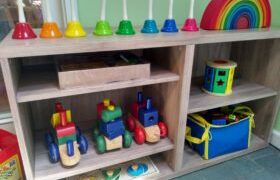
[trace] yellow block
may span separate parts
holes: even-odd
[[[232,92],[233,77],[234,77],[235,68],[230,68],[229,72],[228,81],[226,89],[226,94],[231,94]]]
[[[106,144],[106,150],[108,151],[116,149],[122,148],[122,144],[123,140],[122,136],[119,136],[111,140],[109,139],[105,136],[104,137]]]
[[[67,151],[67,145],[65,144],[59,146],[59,151],[61,159],[61,163],[65,166],[73,166],[79,163],[80,159],[80,152],[78,148],[79,147],[76,141],[74,141],[74,155],[72,156],[68,156]]]
[[[60,113],[54,113],[52,116],[51,120],[51,124],[54,128],[55,127],[60,123]],[[71,112],[72,111],[68,110],[66,112],[67,121],[68,123],[72,122]]]

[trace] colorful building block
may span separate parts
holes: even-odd
[[[215,77],[213,87],[213,91],[217,93],[225,93],[226,91],[228,77],[229,73],[229,69],[222,69],[219,68],[215,69]]]
[[[61,111],[54,113],[51,118],[51,124],[54,128],[55,127],[61,123],[60,120],[60,112],[63,112]],[[71,112],[70,110],[66,110],[66,115],[67,121],[68,123],[72,122]]]
[[[139,120],[144,127],[147,127],[158,124],[158,111],[152,107],[152,102],[151,98],[147,98],[146,106],[145,108],[141,108],[139,111]]]
[[[123,136],[119,136],[115,138],[110,140],[111,139],[108,139],[105,135],[104,137],[106,145],[106,150],[108,151],[116,149],[118,149],[122,148],[123,144]]]
[[[77,134],[71,134],[73,135],[66,136],[59,138],[57,138],[58,143],[59,145],[66,144],[67,141],[69,140],[76,141],[77,140],[76,135]]]
[[[222,118],[218,119],[213,119],[212,122],[213,125],[226,125],[227,123],[227,122],[226,118]]]
[[[103,122],[107,122],[115,120],[117,118],[121,117],[122,115],[122,111],[120,107],[118,106],[110,105],[107,109],[103,110],[102,113],[101,118]]]
[[[123,134],[124,134],[125,130],[125,128],[123,122],[121,118],[117,118],[116,120],[106,123],[102,121],[100,124],[100,132],[104,135],[109,139],[110,139],[110,140],[115,138]]]
[[[215,73],[214,69],[208,66],[206,66],[205,71],[204,84],[204,88],[209,91],[212,91],[213,89],[213,84]]]
[[[229,72],[228,81],[226,89],[226,94],[230,94],[232,90],[233,79],[235,71],[235,68],[230,68]]]
[[[213,95],[221,96],[225,96],[231,94],[232,92],[232,88],[234,73],[235,69],[238,65],[234,62],[229,60],[215,60],[213,61],[207,61],[206,64],[205,75],[204,79],[203,88],[202,89],[207,93]]]
[[[101,118],[102,112],[105,108],[106,109],[111,105],[116,105],[111,101],[109,100],[111,99],[104,99],[103,102],[97,104],[97,112],[98,120],[102,119]]]
[[[58,126],[55,128],[56,134],[58,138],[71,135],[76,134],[76,128],[74,123],[72,122],[70,123],[69,123],[65,126]]]
[[[131,112],[134,117],[138,119],[139,117],[139,109],[143,108],[145,107],[145,103],[143,99],[143,94],[142,92],[138,92],[137,97],[137,101],[132,104],[131,107]]]

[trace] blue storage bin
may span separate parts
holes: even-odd
[[[246,149],[250,146],[251,134],[251,130],[254,125],[253,113],[251,109],[245,106],[237,106],[233,111],[246,117],[242,119],[237,122],[226,125],[213,125],[206,121],[203,117],[198,114],[192,114],[188,116],[187,126],[186,131],[186,139],[189,143],[192,148],[196,151],[205,159],[211,159],[223,155]]]

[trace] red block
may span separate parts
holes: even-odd
[[[131,112],[133,116],[137,119],[138,119],[139,111],[140,109],[145,107],[146,102],[144,102],[139,104],[138,102],[134,102],[131,107]]]
[[[106,107],[105,108],[104,102],[100,102],[102,103],[98,103],[97,106],[97,112],[98,120],[101,120],[101,116],[102,112]],[[115,105],[115,103],[111,101],[110,100],[110,105]]]
[[[60,125],[55,128],[56,133],[58,138],[71,135],[76,134],[76,128],[74,123],[72,121],[70,124],[69,122],[66,126],[62,126]]]

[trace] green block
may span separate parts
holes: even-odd
[[[226,92],[227,84],[229,73],[229,69],[222,69],[216,68],[215,71],[215,75],[213,89],[213,93],[225,94],[224,93]]]
[[[76,141],[76,134],[72,134],[74,135],[65,136],[60,138],[57,138],[58,142],[58,145],[61,145],[66,144],[67,141],[70,140]]]
[[[117,105],[113,111],[111,111],[107,109],[102,111],[102,115],[101,118],[102,116],[102,121],[104,122],[108,122],[116,119],[117,118],[121,117],[122,115],[122,111],[120,107],[118,106]]]

